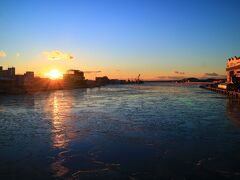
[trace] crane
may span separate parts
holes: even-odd
[[[143,82],[144,81],[140,80],[140,75],[141,75],[140,73],[137,77],[136,82],[138,84],[142,84]]]
[[[140,80],[140,73],[137,78],[138,83]]]

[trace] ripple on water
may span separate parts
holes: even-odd
[[[200,89],[195,85],[188,86],[165,83],[146,83],[142,85],[129,85],[109,86],[93,89],[44,92],[35,95],[23,96],[0,96],[0,172],[7,175],[12,174],[26,178],[34,178],[46,179],[52,176],[56,178],[81,178],[86,179],[96,177],[104,179],[182,179],[192,179],[197,176],[201,179],[222,179],[226,177],[235,178],[239,177],[240,158],[239,154],[240,122],[239,116],[240,102],[233,99],[229,99],[222,95]]]

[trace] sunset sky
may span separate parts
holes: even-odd
[[[93,74],[98,76],[107,75],[111,78],[135,78],[139,74],[145,79],[174,79],[193,76],[200,77],[211,77],[225,74],[226,59],[232,56],[240,56],[240,1],[236,0],[188,0],[93,0],[0,0],[0,64],[5,68],[15,65],[18,74],[30,70],[41,76],[52,69],[57,69],[64,73],[67,69],[79,69],[85,71],[101,71],[101,73]]]

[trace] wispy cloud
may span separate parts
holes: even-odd
[[[214,72],[210,73],[206,73],[202,76],[205,78],[226,78],[226,75],[222,75]]]
[[[174,72],[175,74],[184,75],[186,73],[184,72],[183,72],[175,70]]]
[[[214,72],[210,73],[206,73],[203,75],[208,76],[218,76],[220,75]]]
[[[49,51],[51,52],[47,51],[43,52],[44,57],[45,56],[50,60],[72,60],[74,59],[73,55],[69,54],[71,53],[66,53],[56,50],[54,51]]]
[[[5,52],[2,50],[0,50],[0,58],[3,58],[7,56]]]

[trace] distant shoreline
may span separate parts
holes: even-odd
[[[212,84],[216,82],[206,82],[202,81],[196,82],[177,82],[177,80],[173,81],[172,80],[170,81],[143,81],[147,83],[149,82],[154,83],[169,83],[184,84]]]
[[[160,82],[167,83],[171,82],[174,83],[178,80],[155,80],[157,81],[154,80],[150,81],[152,80],[147,81],[149,80],[144,80],[144,82],[157,82],[155,83]]]
[[[214,84],[216,82],[176,82],[176,84]]]

